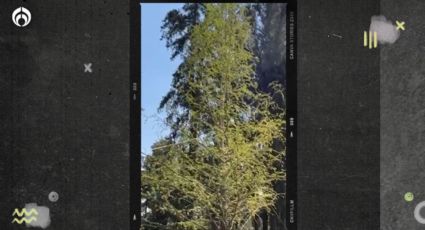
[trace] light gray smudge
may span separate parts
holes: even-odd
[[[44,229],[45,229],[50,226],[51,221],[50,216],[50,212],[49,208],[43,206],[39,206],[35,203],[30,203],[25,205],[25,209],[28,210],[34,209],[38,212],[37,219],[33,221],[30,223],[26,223],[26,227],[38,227]]]
[[[381,44],[391,44],[395,43],[400,36],[400,31],[398,31],[396,25],[395,25],[389,20],[387,20],[385,16],[379,15],[381,16],[372,16],[371,21],[371,23],[369,31],[376,32],[378,37],[378,42]]]

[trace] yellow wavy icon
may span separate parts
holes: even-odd
[[[14,218],[12,222],[13,223],[15,223],[20,224],[25,223],[27,224],[37,220],[37,218],[36,217],[32,217],[28,219],[27,218],[23,218],[19,220],[20,219]]]
[[[13,219],[12,223],[15,223],[20,224],[25,223],[27,224],[37,220],[38,219],[34,216],[38,216],[38,213],[36,209],[30,209],[30,211],[27,211],[25,208],[20,211],[18,210],[20,209],[15,209],[12,215],[13,216],[17,215],[19,217],[24,217],[20,219],[16,218]],[[29,218],[26,217],[31,217]]]

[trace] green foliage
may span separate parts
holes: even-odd
[[[179,69],[179,76],[184,76],[185,84],[176,86],[175,90],[186,104],[185,122],[178,126],[178,134],[173,139],[160,141],[153,148],[154,152],[146,161],[146,171],[142,173],[143,197],[147,199],[150,208],[167,216],[168,220],[155,223],[151,219],[144,226],[157,226],[149,229],[182,229],[187,230],[218,229],[223,230],[244,229],[253,218],[262,210],[270,211],[279,195],[273,188],[274,182],[284,179],[284,173],[281,168],[284,151],[273,150],[273,143],[284,142],[284,112],[272,98],[280,95],[265,94],[259,90],[255,78],[254,56],[247,48],[252,33],[251,26],[246,7],[241,4],[205,4],[205,20],[193,27],[190,37],[190,46],[186,57]],[[167,111],[179,115],[178,107],[169,106]],[[279,84],[273,83],[272,87],[278,92]]]

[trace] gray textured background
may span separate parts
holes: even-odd
[[[52,223],[48,229],[57,230],[129,229],[129,92],[129,28],[128,1],[96,0],[85,1],[29,0],[25,2],[13,0],[1,0],[0,5],[0,205],[0,229],[24,229],[25,227],[11,224],[13,208],[23,208],[26,203],[36,203],[50,208]],[[12,23],[11,16],[14,9],[22,5],[32,12],[33,19],[27,28],[18,28]],[[52,191],[59,192],[59,202],[53,203],[48,200],[48,194]],[[83,64],[93,62],[93,74],[85,73]]]
[[[327,1],[299,0],[298,35],[299,45],[298,120],[299,194],[298,213],[299,229],[308,230],[312,229],[393,230],[416,230],[425,229],[425,225],[419,224],[414,218],[413,212],[416,205],[425,199],[424,183],[425,179],[425,15],[425,2],[420,0],[397,1],[393,0],[369,1],[343,1],[333,0]],[[382,46],[378,49],[370,50],[362,47],[362,31],[368,29],[372,15],[384,15],[394,23],[397,20],[406,22],[406,31],[402,31],[400,39],[393,45]],[[411,192],[416,196],[413,202],[406,202],[403,197],[406,192]],[[421,214],[425,217],[425,209]]]
[[[369,29],[371,16],[379,14],[379,0],[298,0],[298,178],[298,229],[305,230],[379,230],[380,222],[380,114],[379,49],[370,50],[363,47],[363,31]]]
[[[399,40],[393,45],[382,47],[380,51],[381,57],[380,63],[381,83],[381,230],[396,230],[400,229],[413,230],[425,229],[425,225],[419,224],[414,218],[413,212],[416,205],[425,199],[425,0],[408,0],[404,1],[386,0],[381,0],[381,14],[384,15],[395,23],[395,20],[406,21],[406,30],[401,32]],[[405,201],[403,197],[406,192],[413,192],[416,200],[410,203]],[[421,213],[425,218],[425,209]]]

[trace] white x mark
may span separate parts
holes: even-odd
[[[396,21],[397,26],[397,30],[403,30],[404,32],[405,28],[405,22],[402,22]]]
[[[86,73],[87,72],[92,73],[92,63],[87,63],[89,64],[84,64],[85,69],[84,72]]]

